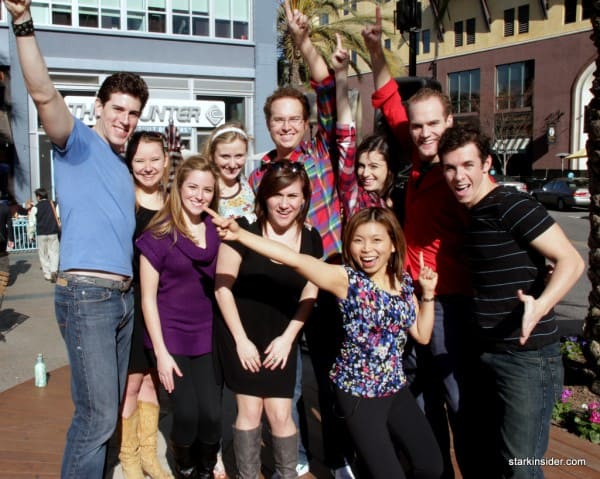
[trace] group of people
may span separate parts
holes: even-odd
[[[172,400],[173,426],[168,438],[175,478],[225,478],[220,460],[223,384],[235,393],[237,414],[232,430],[238,478],[259,478],[263,414],[268,420],[277,477],[291,479],[308,471],[307,449],[298,436],[303,367],[297,339],[304,332],[317,381],[325,461],[337,479],[354,478],[353,459],[362,478],[453,478],[448,424],[462,477],[543,477],[539,465],[515,466],[513,458],[541,458],[547,447],[551,406],[560,394],[562,377],[557,331],[552,309],[580,276],[584,263],[564,234],[542,207],[526,195],[495,184],[490,174],[489,140],[475,128],[454,126],[450,103],[440,91],[423,88],[405,106],[383,57],[380,9],[362,34],[371,56],[375,89],[372,106],[380,109],[398,141],[412,152],[412,167],[404,199],[402,226],[394,212],[399,198],[393,195],[395,163],[384,136],[370,135],[357,146],[347,89],[348,54],[339,37],[329,67],[309,39],[309,18],[284,1],[289,32],[310,69],[317,100],[317,131],[307,140],[309,103],[296,88],[280,87],[264,103],[265,122],[275,146],[247,179],[243,172],[250,139],[240,123],[228,123],[214,130],[202,150],[181,162],[168,189],[169,154],[162,134],[134,130],[148,97],[148,88],[139,75],[121,72],[105,78],[95,103],[96,123],[91,129],[73,117],[52,83],[36,41],[29,0],[7,0],[25,84],[54,148],[56,185],[64,221],[55,296],[56,317],[69,354],[75,412],[67,436],[61,474],[63,478],[102,478],[107,444],[121,418],[120,460],[127,479],[172,477],[157,460],[158,392],[162,386]]]

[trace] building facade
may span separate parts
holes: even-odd
[[[583,130],[585,107],[591,98],[590,90],[597,53],[591,39],[591,0],[452,0],[440,18],[441,0],[421,0],[422,19],[421,27],[416,33],[416,76],[436,78],[452,101],[455,118],[458,122],[476,122],[495,140],[495,168],[501,171],[505,165],[508,174],[527,176],[550,176],[572,171],[576,174],[586,174],[586,159],[564,160],[565,156],[584,147],[587,135]],[[408,67],[409,59],[409,34],[398,35],[383,39],[385,47],[396,53]],[[359,81],[355,78],[352,86],[360,89],[363,100],[363,126],[369,128],[372,112],[367,100],[373,90],[370,77]],[[383,15],[392,16],[396,2],[382,2]]]
[[[243,123],[252,137],[251,152],[267,150],[271,142],[264,124],[262,105],[277,84],[276,19],[277,0],[51,0],[32,2],[32,9],[37,37],[54,83],[65,98],[73,114],[88,124],[93,124],[93,99],[104,78],[115,71],[131,71],[139,74],[149,83],[150,99],[137,128],[163,130],[171,121],[179,128],[183,147],[195,151],[214,127],[225,121],[237,120]],[[53,192],[52,149],[39,123],[36,111],[25,89],[19,69],[14,38],[9,27],[10,19],[2,3],[0,12],[0,191],[10,191],[19,203],[30,198],[34,189],[42,186]]]

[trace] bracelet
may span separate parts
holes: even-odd
[[[29,20],[19,24],[12,23],[13,30],[15,37],[19,37],[34,36],[34,28],[33,19],[29,19]]]
[[[422,297],[421,298],[421,302],[433,302],[435,300],[435,296],[433,296],[428,298]]]

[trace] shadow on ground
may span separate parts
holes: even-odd
[[[17,312],[10,308],[0,311],[0,341],[5,341],[3,333],[7,333],[22,323],[30,317],[21,313]]]
[[[31,264],[28,260],[21,259],[10,265],[10,277],[8,285],[10,286],[14,284],[16,280],[19,275],[24,274],[29,271],[31,267]]]

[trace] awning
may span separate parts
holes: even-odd
[[[492,148],[492,153],[503,154],[513,154],[524,153],[527,147],[530,142],[530,138],[520,137],[515,138],[499,139],[494,141]]]
[[[587,156],[588,156],[586,147],[584,147],[579,150],[573,153],[572,153],[565,157],[566,160],[576,159],[583,158],[587,158]]]

